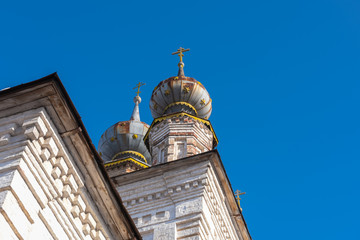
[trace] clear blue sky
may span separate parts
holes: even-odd
[[[141,80],[147,84],[142,90],[141,119],[150,124],[152,119],[148,105],[152,90],[160,81],[177,73],[177,57],[170,54],[180,46],[192,49],[184,58],[186,75],[195,78],[204,84],[213,100],[213,112],[210,119],[220,141],[218,148],[234,190],[239,189],[247,193],[242,199],[243,212],[253,239],[301,240],[306,239],[360,239],[359,229],[360,201],[359,185],[360,87],[360,2],[345,0],[320,0],[186,1],[2,1],[0,5],[0,88],[10,87],[37,79],[57,71],[82,118],[95,146],[104,130],[115,122],[129,119],[133,108],[134,85]]]

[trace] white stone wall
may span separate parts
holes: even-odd
[[[99,213],[95,203],[84,184],[84,178],[77,169],[76,163],[66,148],[60,136],[51,121],[44,108],[39,108],[0,119],[0,239],[108,239],[112,237],[106,224]]]
[[[129,174],[116,178],[117,188],[122,197],[123,201],[139,230],[145,240],[160,239],[168,240],[175,239],[221,240],[228,239],[236,240],[241,238],[240,233],[236,232],[226,201],[225,197],[210,161],[204,161],[193,165],[188,165],[175,169],[159,170],[152,173],[146,174],[147,178],[140,180],[136,179],[137,174]]]
[[[205,152],[213,149],[213,134],[203,122],[187,116],[175,116],[154,125],[150,130],[149,139],[150,152],[152,156],[153,165],[171,161]]]

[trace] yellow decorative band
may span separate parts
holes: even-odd
[[[208,126],[210,130],[213,134],[216,145],[219,142],[217,137],[215,133],[209,120],[201,119],[203,118],[196,117],[187,113],[174,113],[176,114],[172,114],[162,117],[156,118],[152,123],[144,138],[143,138],[145,143],[149,135],[150,131],[155,124],[164,120],[175,117],[180,117],[187,116],[203,123],[207,126]]]
[[[133,162],[138,165],[139,165],[144,168],[148,168],[149,166],[132,158],[128,158],[120,160],[112,162],[110,162],[103,165],[106,167],[108,167],[113,166],[119,164],[123,162],[129,161]]]
[[[124,151],[120,152],[114,155],[112,159],[112,160],[117,159],[115,158],[121,155],[128,154],[133,154],[139,157],[143,160],[144,160],[145,163],[147,163],[146,159],[143,155],[138,152],[134,151]]]
[[[190,104],[186,102],[175,102],[173,103],[172,103],[166,106],[163,112],[163,114],[165,113],[167,109],[173,106],[180,105],[184,105],[190,108],[195,111],[196,116],[198,115],[197,110]]]

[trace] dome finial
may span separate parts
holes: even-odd
[[[131,117],[130,120],[135,120],[140,121],[139,104],[140,102],[141,104],[141,99],[139,95],[140,91],[140,87],[145,85],[145,83],[140,82],[132,89],[136,89],[137,87],[137,93],[136,91],[137,95],[134,98],[134,100],[135,106]]]
[[[178,74],[178,76],[185,76],[184,73],[184,69],[183,71],[184,65],[184,64],[182,60],[183,55],[184,56],[183,52],[186,52],[190,50],[191,49],[185,49],[181,47],[177,50],[178,51],[171,54],[173,55],[178,54],[178,55],[180,58],[180,62],[178,64],[179,69]]]

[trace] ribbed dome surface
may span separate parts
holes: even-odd
[[[150,126],[140,121],[134,120],[130,120],[116,123],[105,131],[100,140],[98,146],[98,150],[104,161],[107,162],[113,160],[114,156],[122,152],[127,151],[134,151],[143,155],[148,163],[150,163],[151,158],[143,140],[143,138]]]
[[[207,91],[203,85],[199,82],[193,78],[189,77],[181,76],[171,77],[159,83],[157,87],[154,90],[150,102],[150,109],[153,117],[156,118],[169,114],[182,111],[187,112],[198,117],[206,119],[210,117],[212,109],[212,101]]]

